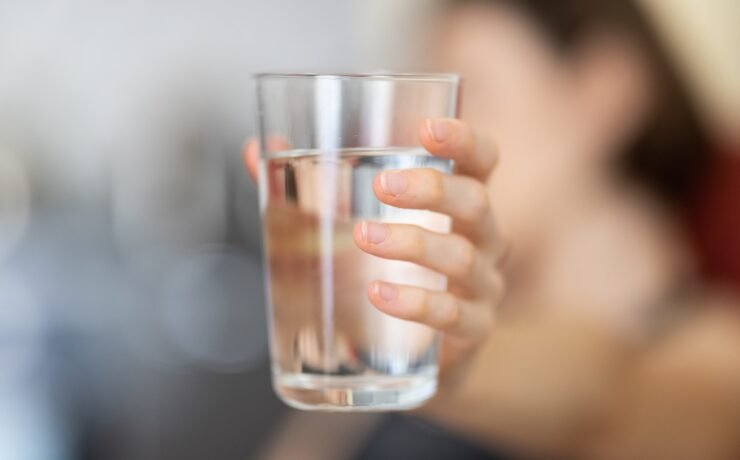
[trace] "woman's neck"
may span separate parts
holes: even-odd
[[[548,225],[535,244],[513,261],[510,271],[512,302],[534,304],[534,308],[567,309],[602,320],[622,330],[639,328],[641,320],[693,269],[692,259],[684,238],[670,213],[640,188],[593,176],[593,180],[578,181],[578,186],[568,187],[558,199],[563,205],[553,212]]]

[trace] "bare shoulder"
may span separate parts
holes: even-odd
[[[710,343],[715,343],[719,346],[734,345],[734,352],[740,357],[740,295],[730,290],[714,286],[704,286],[701,291],[685,300],[687,305],[693,313],[683,320],[676,329],[676,334],[683,337],[687,340],[691,339]],[[740,358],[737,363],[740,365]]]
[[[682,234],[668,212],[646,199],[636,198],[627,200],[621,197],[613,200],[603,200],[596,206],[571,221],[554,235],[554,242],[543,258],[542,288],[546,289],[548,299],[563,299],[561,303],[568,305],[584,305],[583,309],[592,313],[597,312],[616,325],[623,324],[634,329],[671,291],[694,271],[693,258]]]
[[[657,369],[672,370],[682,373],[687,381],[699,380],[722,386],[727,385],[733,386],[740,394],[740,296],[728,290],[705,286],[698,293],[676,301],[683,302],[691,313],[683,317],[654,349],[647,361]]]
[[[584,458],[640,458],[682,460],[704,458],[721,459],[738,458],[737,429],[740,416],[740,300],[735,295],[717,290],[709,290],[682,300],[693,304],[692,313],[685,316],[634,360],[633,365],[623,381],[624,389],[622,396],[614,400],[613,411],[608,413],[605,431],[587,440]]]

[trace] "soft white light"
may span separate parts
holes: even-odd
[[[15,154],[0,147],[0,261],[4,258],[18,243],[23,236],[28,224],[31,202],[29,181],[24,167]]]
[[[224,250],[191,256],[176,267],[166,281],[162,307],[162,316],[164,332],[172,345],[184,360],[199,367],[220,372],[237,372],[255,365],[259,359],[266,355],[266,324],[261,281],[261,270],[258,262]]]

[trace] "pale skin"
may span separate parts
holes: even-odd
[[[499,235],[485,185],[496,165],[497,154],[493,143],[477,136],[469,126],[457,119],[429,119],[419,127],[419,142],[433,155],[455,161],[456,174],[448,175],[432,169],[386,171],[377,176],[373,184],[373,191],[380,201],[399,208],[424,209],[449,215],[453,222],[453,231],[449,234],[435,233],[413,225],[380,223],[369,221],[358,222],[353,233],[357,247],[370,254],[387,259],[408,261],[434,270],[448,277],[449,290],[441,292],[376,280],[367,287],[368,298],[374,306],[388,315],[426,325],[443,332],[441,367],[443,375],[449,374],[487,338],[494,323],[495,309],[502,297],[504,289],[503,278],[498,267],[503,258],[505,245]],[[246,167],[253,180],[258,180],[258,144],[253,141],[246,145],[244,155]]]
[[[456,160],[457,174],[446,175],[426,169],[385,172],[377,177],[372,188],[379,200],[396,207],[434,210],[448,214],[454,219],[452,234],[435,234],[414,226],[360,222],[354,229],[354,241],[362,250],[379,257],[413,262],[449,276],[449,292],[436,292],[379,281],[368,285],[368,298],[380,311],[396,317],[424,324],[443,332],[442,385],[436,398],[418,412],[479,441],[541,458],[605,459],[642,458],[662,459],[731,458],[736,453],[735,428],[740,421],[740,356],[740,321],[725,310],[735,299],[711,294],[691,298],[685,303],[712,307],[679,323],[667,337],[643,351],[626,343],[603,326],[577,314],[551,314],[540,306],[496,321],[496,309],[505,293],[499,265],[505,253],[485,187],[496,165],[497,154],[490,141],[481,141],[466,124],[457,120],[432,120],[450,130],[442,142],[430,132],[429,122],[420,127],[420,141],[431,154]],[[265,458],[297,454],[327,458],[323,446],[310,453],[292,440],[316,423],[313,416],[287,427]],[[358,438],[373,425],[373,418],[356,418],[342,420],[342,432]],[[250,177],[257,180],[258,147],[253,141],[245,147],[244,158]],[[331,455],[340,458],[350,454],[353,445],[335,445]],[[527,295],[516,299],[527,302]]]
[[[355,242],[362,250],[377,256],[422,264],[450,276],[449,292],[430,292],[414,287],[375,282],[368,286],[368,298],[381,312],[430,326],[444,332],[443,384],[437,397],[418,413],[496,448],[503,446],[537,458],[562,456],[579,459],[655,459],[736,458],[735,428],[740,421],[740,358],[740,321],[725,309],[734,303],[734,298],[712,295],[689,299],[687,303],[714,307],[690,317],[654,346],[642,351],[626,344],[611,332],[579,315],[554,315],[535,310],[505,318],[494,327],[497,307],[503,294],[502,274],[497,267],[505,247],[498,233],[483,184],[495,169],[496,153],[489,143],[482,144],[465,124],[456,120],[439,120],[452,130],[447,142],[437,142],[425,125],[420,128],[420,140],[430,153],[457,161],[459,173],[447,176],[430,170],[392,171],[403,175],[403,181],[379,175],[372,186],[379,200],[397,207],[428,209],[449,214],[455,219],[452,235],[433,234],[412,226],[385,224],[385,228],[372,228],[373,222],[358,223],[354,232]],[[307,451],[301,434],[323,417],[308,415],[285,428],[264,458],[280,458],[299,454],[307,458],[342,458],[349,455],[354,445],[336,444]],[[354,440],[373,425],[373,418],[342,418],[341,429]],[[249,175],[257,181],[258,144],[249,142],[243,154]],[[557,385],[551,382],[553,370],[559,376]]]
[[[409,287],[372,283],[367,294],[376,307],[387,314],[427,324],[444,332],[443,384],[436,398],[419,412],[459,433],[496,448],[510,449],[528,458],[692,460],[739,458],[738,427],[740,423],[740,319],[736,313],[737,299],[685,280],[697,280],[688,246],[673,218],[645,189],[613,180],[612,160],[650,115],[654,82],[641,50],[630,38],[605,32],[586,39],[566,60],[554,52],[528,17],[504,7],[468,7],[441,18],[427,54],[436,62],[432,67],[464,75],[463,121],[445,121],[451,129],[447,142],[437,142],[425,123],[420,129],[420,142],[432,154],[456,160],[457,174],[446,176],[424,170],[403,172],[405,182],[395,190],[397,178],[377,177],[373,189],[380,200],[393,206],[432,209],[454,217],[453,234],[441,236],[402,226],[357,225],[354,234],[356,244],[369,254],[418,262],[448,275],[452,283],[447,293],[430,293]],[[505,246],[493,214],[512,240],[513,251],[506,264],[507,297],[502,301],[501,261]],[[248,171],[256,178],[256,143],[244,152]]]

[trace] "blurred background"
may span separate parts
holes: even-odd
[[[256,189],[244,175],[239,154],[243,141],[255,133],[251,72],[267,70],[409,70],[417,22],[430,2],[379,0],[242,0],[178,0],[107,2],[88,0],[0,0],[0,458],[10,460],[123,459],[198,459],[297,458],[275,453],[275,432],[289,430],[294,413],[278,401],[270,389]],[[738,55],[740,12],[735,0],[650,0],[645,2],[691,79],[706,116],[729,151],[740,145],[740,64]],[[375,417],[322,418],[349,447],[336,447],[337,459],[350,454],[352,443],[361,441],[341,432],[344,424],[372,425]],[[310,458],[311,436],[303,434],[304,458]]]

